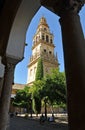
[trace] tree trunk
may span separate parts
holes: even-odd
[[[47,105],[45,101],[45,117],[47,120]]]

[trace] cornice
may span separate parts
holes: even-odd
[[[53,36],[54,36],[52,32],[49,31],[49,32],[42,29],[40,29],[40,30],[36,32],[37,33],[33,36],[33,40],[39,33],[40,32],[46,34],[50,36],[50,35]]]
[[[32,60],[32,63],[31,61],[27,67],[29,67],[33,65],[37,62],[40,57],[35,58],[37,59]]]
[[[43,25],[47,27],[48,28],[49,28],[48,24],[42,23],[41,22],[38,26],[38,28]]]
[[[33,43],[32,50],[37,47],[40,43],[43,44],[53,47],[55,47],[55,46],[53,43],[49,43],[40,39],[39,41],[34,44]]]

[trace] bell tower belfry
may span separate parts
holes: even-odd
[[[35,34],[33,38],[32,54],[31,58],[30,59],[30,63],[28,65],[28,71],[27,84],[30,85],[35,81],[36,70],[37,68],[38,59],[41,58],[42,58],[43,64],[43,68],[44,76],[48,73],[50,73],[52,68],[57,68],[58,66],[58,60],[56,56],[54,54],[54,49],[55,47],[53,42],[54,36],[50,31],[49,27],[45,18],[43,17],[41,18],[39,23]]]

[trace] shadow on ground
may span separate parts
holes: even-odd
[[[33,118],[27,118],[27,119],[23,117],[21,117],[17,116],[19,117],[15,116],[12,118],[10,118],[10,130],[68,130],[68,124],[67,123],[63,123],[60,121],[53,122],[49,122],[47,121],[42,124],[41,125],[39,119]]]

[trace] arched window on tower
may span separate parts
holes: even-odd
[[[54,40],[50,39],[50,43],[53,43],[53,41]]]
[[[46,49],[44,49],[45,54],[46,53]]]
[[[45,40],[44,34],[42,34],[42,40]]]
[[[46,27],[45,29],[44,27],[44,31],[47,31]]]
[[[49,54],[52,54],[51,50],[50,52],[49,50]]]
[[[47,34],[46,37],[46,42],[49,42],[49,38]]]

